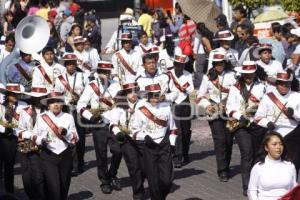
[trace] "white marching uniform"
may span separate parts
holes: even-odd
[[[92,69],[92,66],[89,59],[89,55],[87,51],[83,50],[84,51],[80,52],[76,50],[75,49],[73,53],[77,56],[78,60],[78,68],[82,70],[82,72],[88,74],[86,75],[90,75],[91,71],[90,71],[91,69],[86,68],[84,65],[84,63],[91,67]]]
[[[292,91],[289,91],[286,95],[282,96],[276,89],[269,93],[273,93],[277,98],[286,108],[290,107],[294,109],[294,112],[293,119],[288,118],[283,112],[282,114],[280,110],[278,107],[271,99],[267,94],[265,95],[260,103],[257,111],[255,116],[255,120],[257,124],[263,127],[267,127],[268,122],[273,122],[275,123],[275,127],[274,131],[280,133],[283,137],[294,130],[299,124],[300,122],[300,93]],[[276,123],[275,119],[277,119]]]
[[[44,85],[48,90],[49,91],[53,91],[55,82],[57,77],[61,74],[65,72],[66,69],[61,64],[53,62],[53,63],[51,66],[44,61],[42,61],[41,64],[41,70],[39,67],[35,67],[33,71],[32,80],[32,85]],[[51,82],[48,81],[48,76]],[[43,73],[48,74],[44,76]]]
[[[204,75],[200,86],[198,92],[197,96],[198,104],[199,105],[205,108],[207,108],[210,104],[211,106],[211,101],[218,104],[226,101],[227,98],[229,93],[228,91],[232,85],[233,86],[236,83],[235,74],[234,72],[224,72],[220,75],[218,75],[218,79],[214,81],[210,80],[207,75]],[[222,87],[220,92],[220,90],[217,86],[219,83]]]
[[[270,77],[275,79],[278,72],[279,73],[281,72],[284,71],[281,63],[275,60],[271,60],[268,64],[265,63],[260,60],[256,61],[256,64],[261,66],[267,74],[269,78]]]
[[[209,54],[208,67],[207,72],[207,74],[212,67],[213,67],[212,64],[213,57],[214,53],[222,51],[220,52],[226,52],[225,55],[226,60],[230,61],[234,67],[237,67],[238,63],[238,52],[234,49],[230,48],[227,50],[222,47],[219,47],[219,48],[212,50]]]
[[[133,50],[132,50],[128,53],[123,49],[121,49],[112,56],[112,59],[113,69],[111,73],[113,77],[114,76],[121,78],[123,82],[124,81],[127,82],[127,81],[131,82],[135,80],[140,67],[141,65],[142,67],[142,58],[140,54],[137,51]],[[120,54],[131,69],[134,73],[135,74],[133,74],[126,69],[120,60],[117,56],[117,53],[121,53]],[[114,80],[119,80],[115,78],[114,78]]]
[[[88,50],[84,50],[88,53],[88,56],[89,60],[88,61],[91,65],[92,69],[97,69],[98,63],[101,60],[98,52],[96,48],[91,48],[93,47],[89,48]]]
[[[32,79],[32,75],[34,67],[35,67],[33,63],[32,62],[28,63],[26,63],[21,59],[19,59],[17,63],[14,63],[9,66],[7,73],[7,77],[8,83],[17,83],[22,85],[25,87],[26,91],[29,91],[31,87],[31,80],[27,80],[19,70],[17,69],[16,64],[19,64],[22,68],[26,73],[30,79]]]
[[[14,115],[12,117],[12,122],[10,122],[18,126],[20,118],[20,114],[21,112],[27,105],[26,103],[22,101],[18,101],[17,106],[16,108],[14,105]],[[0,117],[1,121],[2,121],[6,122],[7,120],[5,118],[6,109],[5,106],[0,104]],[[0,134],[4,133],[5,131],[5,127],[1,125],[0,126]],[[17,128],[14,128],[13,134],[18,137],[18,133],[19,133]]]
[[[166,49],[161,49],[159,53],[158,66],[163,72],[166,72],[169,68],[173,67],[174,63],[174,62],[173,58],[168,55],[170,54],[168,54]]]
[[[137,77],[136,81],[140,89],[140,91],[145,91],[145,87],[152,84],[159,84],[161,88],[161,94],[164,95],[165,95],[167,101],[174,102],[177,97],[178,97],[178,93],[172,81],[170,81],[170,77],[166,74],[165,73],[161,73],[159,69],[158,69],[156,73],[153,77],[148,74],[145,70]]]
[[[90,104],[92,110],[93,109],[97,109],[101,108],[106,109],[110,109],[111,107],[114,103],[113,99],[121,89],[119,83],[113,80],[109,80],[110,84],[106,89],[100,79],[97,76],[96,79],[90,82],[86,85],[84,90],[77,104],[77,113],[80,113],[82,117],[83,117],[89,121],[93,114],[87,109],[88,104]],[[95,91],[96,89],[97,93],[99,90],[100,97]],[[93,88],[94,86],[95,90]]]
[[[150,53],[148,52],[154,45],[152,43],[148,43],[145,45],[144,45],[141,43],[138,44],[140,45],[135,46],[134,50],[140,54],[142,56],[147,53]]]
[[[240,89],[240,85],[241,84],[237,83],[235,85],[231,86],[229,92],[226,105],[226,112],[229,117],[232,118],[239,120],[241,116],[246,114],[247,109],[252,107],[255,106],[260,103],[263,96],[265,92],[265,85],[261,83],[251,83],[255,85],[253,85],[249,97],[247,101],[245,101],[241,94]],[[248,119],[252,122],[255,119],[252,116]],[[249,91],[251,87],[252,86],[246,85],[247,90]]]
[[[4,48],[2,49],[0,49],[0,63],[12,52],[9,52]]]
[[[32,112],[32,109],[35,109],[37,115],[41,114],[41,109],[33,108],[32,105],[30,105],[21,110],[20,114],[20,118],[19,120],[17,134],[20,139],[31,139],[33,133],[32,131],[34,127],[33,122],[32,116],[28,113]]]
[[[164,103],[160,103],[156,106],[155,107],[153,106],[149,103],[145,101],[136,111],[134,115],[134,117],[132,121],[132,125],[133,139],[140,140],[144,140],[145,136],[148,135],[153,139],[155,143],[160,143],[164,138],[167,133],[168,130],[170,130],[169,140],[171,145],[175,145],[175,142],[177,137],[176,132],[177,128],[174,121],[170,106],[169,105]],[[152,120],[150,119],[141,111],[144,107],[145,108],[152,113],[156,120],[157,119],[162,120],[166,122],[165,126],[160,125],[156,123]]]
[[[78,140],[78,136],[75,125],[74,119],[72,115],[67,113],[62,112],[57,115],[54,115],[51,111],[47,111],[37,116],[37,120],[33,130],[33,132],[37,139],[36,138],[36,142],[37,146],[42,144],[42,139],[48,139],[49,143],[47,144],[47,148],[54,153],[58,155],[59,154],[68,148],[68,146],[67,142],[70,143],[75,140],[76,141]],[[56,135],[53,131],[44,120],[41,116],[45,114],[49,116],[48,117],[59,127],[57,128],[64,128],[67,130],[67,134],[61,137],[63,137],[65,141],[64,141],[56,136]]]
[[[175,103],[179,104],[185,100],[194,90],[194,88],[192,74],[185,70],[183,70],[183,74],[178,78],[175,73],[175,70],[173,69],[167,72],[168,76],[169,75],[171,83],[172,82],[173,82],[174,90],[176,90],[178,94],[177,98],[175,99]]]
[[[84,73],[80,72],[76,72],[71,75],[66,72],[66,73],[61,74],[56,80],[55,85],[55,91],[65,94],[65,103],[69,105],[71,100],[73,99],[72,96],[73,96],[71,92],[73,92],[77,94],[80,97],[85,87],[88,83],[88,78]],[[67,90],[69,89],[65,87],[68,86],[69,86],[71,91]],[[66,86],[64,84],[65,82]]]

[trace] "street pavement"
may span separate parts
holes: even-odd
[[[195,119],[192,123],[192,141],[190,155],[190,163],[180,169],[174,169],[174,185],[172,189],[172,193],[166,198],[170,200],[247,200],[242,195],[240,169],[240,155],[236,143],[233,149],[231,167],[230,180],[226,183],[221,183],[216,174],[216,163],[210,130],[206,121]],[[87,135],[85,160],[86,162],[86,171],[77,177],[72,178],[69,194],[69,200],[101,199],[102,200],[128,200],[132,199],[132,194],[128,172],[123,159],[117,176],[121,179],[122,191],[115,191],[111,194],[107,195],[102,194],[100,187],[100,183],[97,177],[95,154],[91,135]],[[118,19],[107,19],[102,21],[102,25],[103,47],[109,39],[113,32],[117,27]],[[16,194],[20,200],[28,200],[23,189],[20,164],[17,163],[15,167],[15,178]],[[0,182],[0,194],[3,193],[3,186]],[[149,192],[147,188],[146,193],[149,198]],[[109,59],[105,55],[103,59]]]

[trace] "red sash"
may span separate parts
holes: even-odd
[[[42,118],[50,128],[55,134],[58,138],[64,140],[63,136],[59,133],[59,128],[57,126],[47,114],[44,114],[41,116]]]
[[[133,70],[125,60],[122,56],[120,52],[117,52],[116,55],[122,64],[126,69],[127,71],[131,73],[131,74],[135,76],[136,74],[135,70],[134,72]]]
[[[259,103],[260,102],[251,92],[249,98],[252,102],[256,103]],[[239,91],[241,89],[240,84],[236,84],[234,85]]]
[[[18,122],[19,120],[20,115],[18,113],[14,112],[13,111],[13,116]]]
[[[16,62],[15,66],[22,75],[27,81],[31,81],[31,79],[29,75],[27,73],[18,62],[17,64]]]
[[[71,93],[72,93],[71,88],[69,84],[64,78],[62,75],[59,75],[58,78],[61,82],[65,88],[65,89]]]
[[[29,107],[24,109],[26,113],[30,116],[32,116],[33,112],[32,108],[30,105]]]
[[[277,107],[287,116],[288,116],[287,112],[287,108],[285,106],[274,94],[275,93],[269,92],[271,93],[267,93],[268,96]]]
[[[176,88],[182,92],[184,92],[182,93],[186,92],[186,90],[190,85],[188,82],[186,83],[182,86],[181,86],[174,76],[172,72],[170,71],[167,72],[167,73],[173,81]]]
[[[147,50],[141,45],[139,45],[144,53],[149,53],[149,50]]]
[[[112,102],[111,102],[106,98],[103,96],[102,97],[99,89],[95,83],[92,82],[89,84],[93,90],[99,98],[99,102],[100,101],[104,103],[110,107],[114,106],[113,105]]]
[[[210,80],[214,86],[222,92],[225,93],[229,93],[229,89],[226,88],[221,85],[218,80]]]
[[[45,81],[46,79],[48,83],[51,84],[52,84],[52,82],[50,78],[43,67],[40,65],[36,67],[38,68],[45,79]]]
[[[167,121],[163,120],[160,119],[155,116],[154,115],[154,114],[150,112],[150,110],[144,106],[143,106],[138,109],[149,119],[158,125],[163,127],[167,127]]]

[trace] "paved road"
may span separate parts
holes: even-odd
[[[193,132],[190,157],[192,161],[181,169],[176,169],[174,172],[174,183],[173,192],[168,196],[167,200],[220,200],[247,200],[241,194],[241,179],[239,171],[239,163],[240,157],[238,149],[236,145],[234,145],[231,167],[231,179],[226,183],[219,182],[216,172],[216,164],[210,132],[208,125],[205,121],[194,120],[192,124],[193,128]],[[70,200],[96,199],[107,200],[118,200],[122,199],[127,200],[131,199],[131,189],[127,169],[123,160],[121,164],[118,175],[122,182],[121,183],[123,188],[122,191],[114,192],[110,195],[103,195],[101,192],[99,187],[100,183],[97,178],[95,156],[92,139],[91,135],[87,135],[86,152],[85,160],[87,163],[85,172],[79,176],[72,179],[69,195]],[[102,20],[103,44],[106,44],[113,31],[117,26],[117,20],[115,19]],[[20,173],[22,172],[19,164],[16,164],[15,184],[18,197],[23,200],[27,199],[23,189]],[[3,185],[0,184],[0,193],[3,192]]]

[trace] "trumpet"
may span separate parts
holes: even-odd
[[[247,123],[242,123],[239,121],[235,119],[231,119],[231,120],[226,121],[226,128],[230,131],[228,132],[233,133],[237,130],[241,128],[248,127],[249,127],[251,123],[250,119]]]

